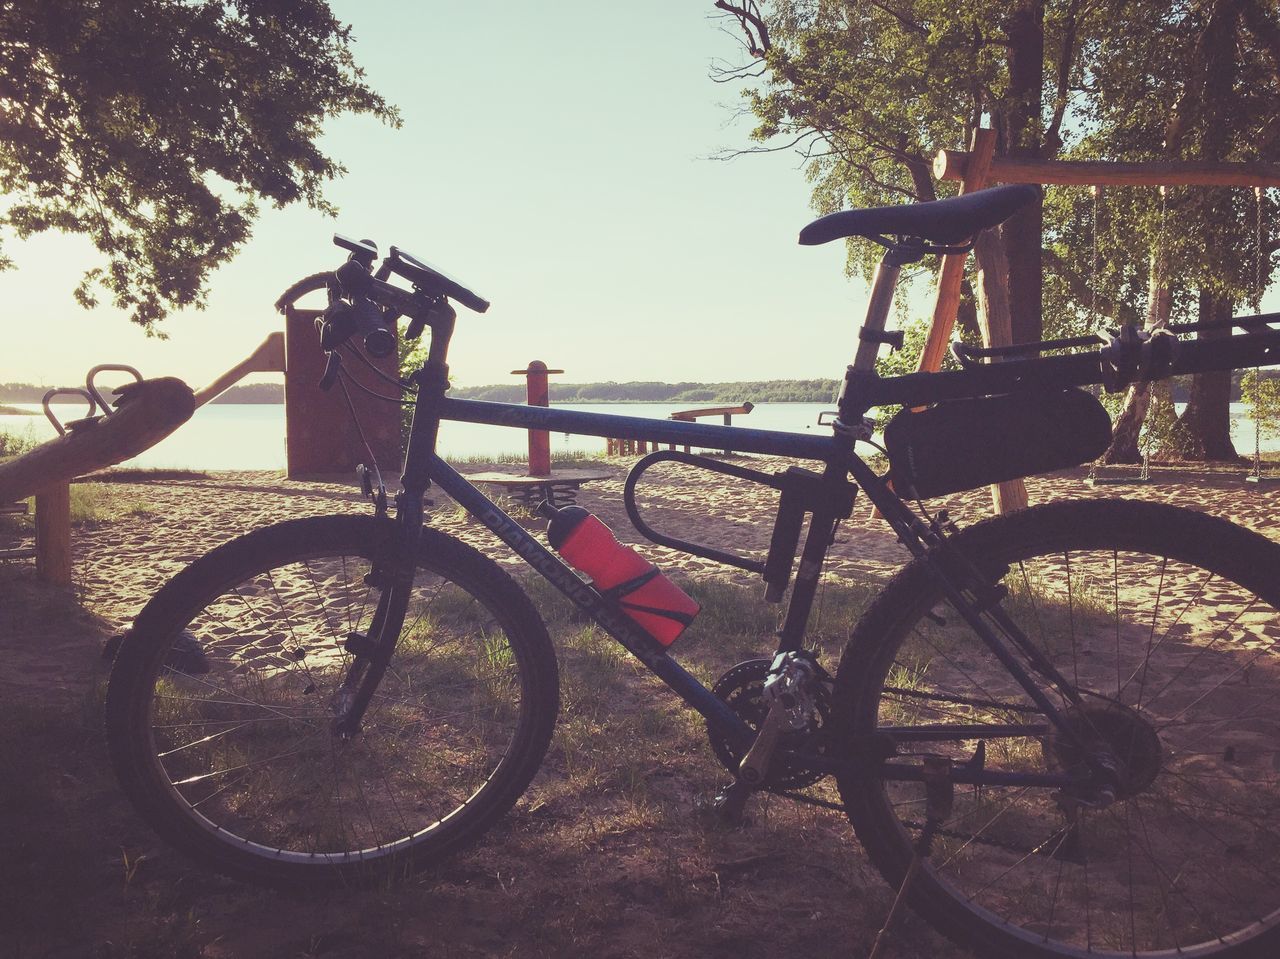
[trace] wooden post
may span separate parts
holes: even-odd
[[[525,375],[527,382],[527,403],[531,406],[547,407],[549,403],[548,375],[564,373],[563,369],[550,370],[540,359],[529,362],[527,369],[510,371],[514,375]],[[529,429],[528,434],[528,475],[533,476],[551,476],[551,468],[548,431]]]
[[[60,586],[70,586],[72,581],[72,566],[70,526],[70,484],[62,481],[35,493],[36,510],[35,519],[36,553],[37,575],[47,582]]]
[[[957,314],[967,254],[947,254],[943,259],[932,322],[926,344],[919,360],[918,372],[937,372],[948,348]],[[987,185],[987,172],[992,161],[996,139],[994,131],[983,128],[974,130],[969,158],[960,193],[965,194],[979,190]]]
[[[994,236],[985,233],[974,240],[983,251],[979,261],[986,260],[986,266],[981,273],[979,300],[984,345],[1009,345],[1011,341],[1011,319],[1009,312],[1007,290],[1007,266],[1003,252]],[[944,256],[931,328],[917,368],[922,372],[937,372],[949,346],[957,315],[967,253]],[[950,179],[962,179],[961,195],[987,187],[994,160],[995,132],[981,127],[973,132],[970,153],[957,154],[966,157],[963,175]],[[992,486],[993,505],[998,514],[1027,506],[1025,485],[1020,479]],[[953,157],[956,151],[941,151]],[[935,166],[935,174],[943,178]]]
[[[1008,291],[1008,262],[1002,245],[992,230],[985,230],[976,237],[974,253],[978,268],[977,287],[978,317],[984,343],[986,347],[1012,345],[1012,322]],[[1003,514],[1027,507],[1028,503],[1024,480],[1016,479],[991,486],[993,506],[995,514]],[[1017,442],[1017,437],[1010,437],[1010,441]]]

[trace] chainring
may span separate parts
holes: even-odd
[[[739,663],[726,672],[712,688],[712,693],[722,700],[754,731],[758,731],[767,713],[767,707],[763,700],[763,687],[771,665],[771,659],[754,659]],[[821,756],[826,752],[824,732],[830,715],[829,699],[826,686],[818,683],[813,694],[817,715],[809,730],[783,732],[779,741],[779,748]],[[806,788],[821,780],[826,773],[805,769],[799,770],[780,762],[772,767],[764,785],[771,789],[793,790]],[[726,769],[736,774],[745,752],[718,735],[708,727],[708,737],[715,755]]]

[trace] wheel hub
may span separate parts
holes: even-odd
[[[1163,748],[1154,727],[1139,713],[1117,702],[1098,699],[1073,707],[1064,713],[1075,739],[1056,734],[1052,735],[1045,742],[1047,758],[1061,769],[1068,771],[1093,771],[1100,757],[1114,770],[1116,781],[1115,799],[1126,799],[1139,794],[1153,782],[1163,765]]]

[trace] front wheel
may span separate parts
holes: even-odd
[[[139,615],[113,666],[106,702],[109,749],[122,786],[143,817],[163,838],[215,868],[238,876],[281,884],[372,878],[428,865],[477,837],[513,804],[535,773],[549,743],[558,704],[556,662],[544,625],[523,591],[491,561],[455,539],[424,529],[412,587],[391,609],[405,602],[405,617],[392,654],[354,735],[338,721],[349,695],[340,688],[357,655],[390,577],[373,572],[389,554],[395,526],[372,517],[340,516],[289,521],[248,534],[212,551],[168,582]]]
[[[1154,503],[1086,501],[1042,506],[975,525],[952,542],[1007,593],[1001,606],[1078,697],[1040,684],[1069,727],[1064,736],[946,601],[929,568],[919,560],[897,576],[857,626],[840,665],[833,706],[836,742],[879,732],[892,736],[901,755],[838,778],[847,813],[874,863],[895,887],[903,881],[931,806],[923,783],[904,781],[893,766],[918,766],[932,753],[990,778],[985,786],[954,785],[954,806],[912,883],[909,902],[942,932],[987,956],[1145,955],[1275,957],[1280,948],[1280,545],[1219,519]],[[1029,784],[1017,776],[1078,774],[1101,760],[1115,769],[1114,796],[1100,796]]]

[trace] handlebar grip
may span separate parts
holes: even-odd
[[[278,299],[274,304],[276,311],[283,312],[298,299],[310,292],[328,288],[333,278],[333,274],[330,270],[308,276],[291,285]]]

